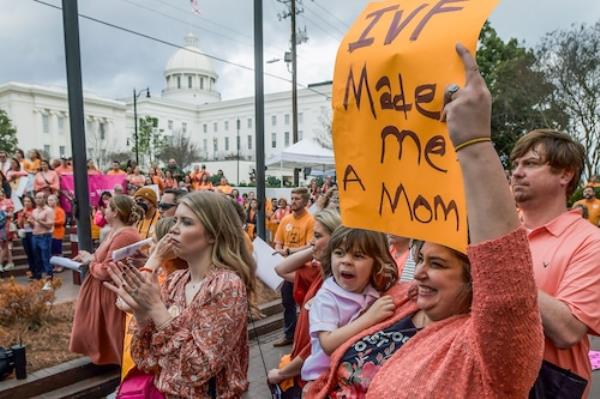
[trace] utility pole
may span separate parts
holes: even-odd
[[[240,164],[240,143],[241,145],[240,138],[240,121],[239,116],[236,121],[237,137],[236,136],[237,156],[237,184],[239,188],[240,180],[239,166]]]
[[[291,42],[292,64],[292,114],[293,116],[292,121],[293,135],[292,134],[293,144],[298,143],[298,125],[297,116],[298,112],[297,105],[297,50],[296,27],[296,0],[291,0]]]
[[[78,16],[78,5],[77,0],[62,0],[62,9],[68,94],[71,141],[73,160],[73,167],[75,187],[75,202],[77,206],[77,229],[79,248],[92,253],[92,246],[89,197],[86,160],[86,148],[81,70]]]
[[[291,63],[292,87],[292,140],[293,144],[297,143],[299,139],[298,134],[298,110],[297,87],[297,45],[307,41],[306,28],[302,32],[297,32],[296,15],[303,12],[302,5],[302,0],[279,0],[277,1],[289,7],[289,12],[283,12],[278,15],[281,20],[289,17],[291,20],[291,38],[290,42],[291,54],[291,61],[286,54],[285,61]],[[294,185],[298,187],[299,181],[299,172],[296,168],[294,171]]]
[[[138,144],[139,146],[138,131],[137,110],[137,95],[135,87],[133,90],[133,101],[134,123],[134,133],[135,149],[136,165],[139,166],[139,151]]]
[[[266,197],[265,186],[265,159],[264,136],[264,75],[263,34],[263,8],[262,0],[254,0],[254,59],[255,81],[255,116],[256,138],[256,176],[257,198],[259,204],[257,218],[257,234],[261,239],[266,240],[265,217],[265,201]]]

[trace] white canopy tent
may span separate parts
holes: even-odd
[[[278,166],[282,169],[305,168],[318,168],[324,171],[331,168],[335,163],[333,151],[325,148],[312,139],[303,139],[282,151],[266,160],[265,166]]]

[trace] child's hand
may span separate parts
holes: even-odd
[[[286,379],[280,374],[280,369],[273,369],[268,372],[267,379],[267,381],[271,384],[278,384],[284,380]]]
[[[371,326],[388,318],[393,315],[395,308],[393,301],[391,296],[387,295],[381,297],[375,301],[365,313],[365,317],[368,317],[371,322]]]

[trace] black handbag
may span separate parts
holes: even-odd
[[[557,366],[547,361],[543,361],[539,374],[529,394],[529,399],[580,399],[582,396],[588,383],[588,381],[566,369]]]

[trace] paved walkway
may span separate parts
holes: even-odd
[[[267,399],[271,397],[269,389],[266,380],[266,373],[261,358],[258,345],[253,339],[250,349],[250,360],[248,377],[250,384],[249,390],[244,396],[245,399]],[[267,370],[277,367],[282,356],[291,352],[291,345],[286,347],[276,348],[271,344],[276,340],[281,337],[282,332],[276,332],[260,337],[260,346],[266,364]]]

